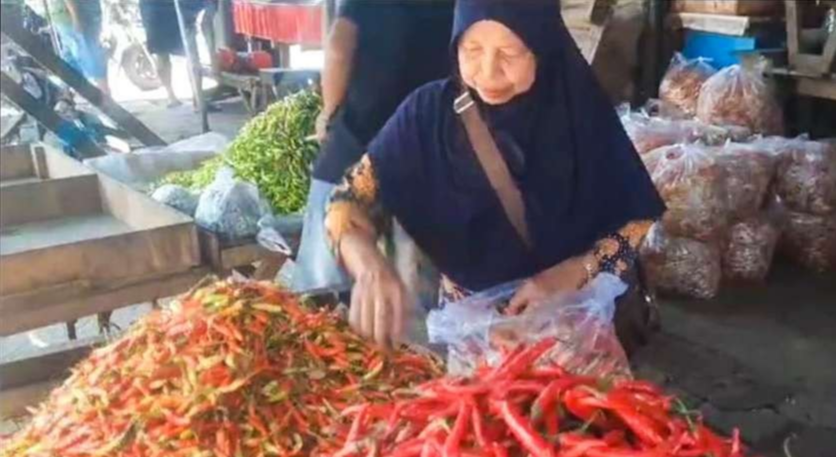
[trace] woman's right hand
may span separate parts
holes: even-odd
[[[404,311],[406,307],[407,294],[404,285],[391,266],[387,264],[384,259],[383,265],[372,265],[365,269],[357,275],[352,293],[349,321],[352,328],[363,336],[372,339],[381,346],[389,346],[400,339],[403,327]]]
[[[326,135],[327,137],[328,126],[333,115],[333,110],[327,109],[323,109],[317,117],[315,123],[315,132],[317,141],[321,144],[325,141]]]
[[[408,294],[404,285],[394,269],[373,243],[365,237],[348,236],[342,240],[342,253],[347,267],[354,277],[355,281],[352,293],[349,315],[349,322],[352,328],[364,337],[372,339],[382,346],[389,346],[400,339],[404,325],[405,311],[408,307]]]

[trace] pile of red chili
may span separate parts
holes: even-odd
[[[364,404],[344,410],[345,426],[339,433],[340,440],[318,448],[319,454],[335,457],[362,456],[421,457],[529,456],[536,457],[739,457],[744,455],[737,431],[731,439],[721,438],[704,426],[698,416],[683,410],[674,412],[678,402],[651,383],[627,380],[604,383],[600,379],[570,375],[558,366],[534,364],[556,341],[545,340],[537,345],[518,349],[507,355],[502,363],[494,368],[483,367],[470,379],[438,379],[421,385],[397,401],[386,404]]]
[[[434,358],[402,350],[384,354],[350,331],[334,313],[306,309],[293,295],[265,284],[221,282],[191,293],[166,310],[155,311],[138,322],[124,337],[96,351],[74,369],[71,377],[34,411],[30,422],[2,446],[1,456],[212,456],[225,457],[306,455],[325,438],[331,422],[346,408],[357,403],[390,401],[394,390],[440,376],[442,370]]]

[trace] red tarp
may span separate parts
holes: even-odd
[[[286,44],[301,44],[311,46],[320,46],[322,42],[323,8],[321,4],[306,6],[283,4],[258,4],[243,0],[234,0],[233,5],[234,22],[236,33]]]

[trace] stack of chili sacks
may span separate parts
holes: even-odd
[[[780,245],[783,254],[796,263],[810,270],[822,273],[836,270],[836,143],[825,141],[812,141],[804,137],[795,138],[767,137],[754,142],[760,148],[772,151],[778,160],[776,177],[774,187],[777,212],[785,225]]]
[[[339,434],[340,439],[317,449],[317,456],[343,457],[364,456],[394,457],[443,456],[469,457],[482,456],[505,457],[528,456],[539,457],[682,457],[689,456],[740,457],[745,455],[738,432],[731,438],[722,438],[705,426],[698,414],[687,411],[680,401],[663,394],[659,388],[648,382],[623,379],[615,380],[571,375],[557,365],[537,360],[555,344],[555,339],[546,339],[533,345],[515,348],[495,367],[482,366],[471,378],[448,378],[431,381],[403,394],[399,400],[390,403],[357,405],[344,411],[345,424]]]
[[[336,314],[306,309],[292,294],[265,284],[222,282],[196,290],[165,310],[156,311],[138,321],[124,337],[96,351],[74,369],[71,377],[34,411],[28,424],[0,446],[0,456],[203,456],[234,457],[278,455],[308,455],[327,431],[329,423],[345,408],[356,403],[389,401],[394,391],[441,375],[441,367],[430,357],[402,350],[385,354],[349,331]]]

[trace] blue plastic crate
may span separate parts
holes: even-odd
[[[710,59],[713,67],[722,68],[740,63],[740,56],[757,50],[781,46],[781,38],[775,35],[751,36],[733,36],[700,31],[687,31],[683,53],[689,59],[701,57]]]

